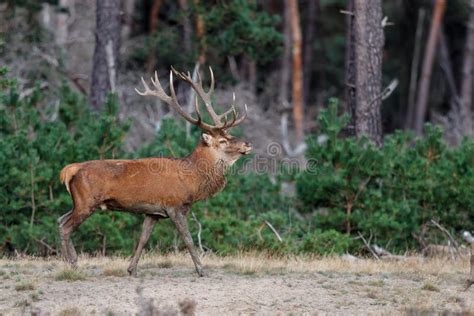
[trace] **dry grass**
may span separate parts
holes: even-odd
[[[15,286],[15,290],[18,291],[30,291],[35,289],[36,287],[34,283],[23,281],[25,282],[20,283]]]
[[[339,257],[309,257],[299,256],[279,257],[258,253],[245,253],[236,255],[222,257],[214,255],[205,256],[202,260],[205,267],[209,269],[220,269],[245,275],[262,274],[307,273],[326,273],[336,272],[340,273],[363,274],[397,273],[408,274],[413,278],[419,273],[436,276],[442,276],[443,274],[464,273],[470,269],[468,260],[455,260],[434,258],[430,259],[419,257],[411,257],[401,261],[378,261],[370,259],[363,259],[355,261],[349,261]],[[67,264],[56,258],[43,258],[27,257],[14,261],[13,265],[18,271],[26,270],[32,267],[39,269],[58,267],[63,268],[56,275],[56,280],[83,280],[87,277],[82,270],[93,268],[100,268],[106,276],[124,276],[130,260],[128,257],[96,257],[81,255],[79,259],[80,270],[69,268]],[[188,253],[172,253],[163,255],[149,254],[143,256],[138,265],[139,270],[155,268],[171,268],[182,267],[193,268],[193,264]],[[0,268],[12,267],[12,261],[7,259],[0,259]]]
[[[109,308],[112,312],[123,310],[134,314],[136,310],[135,299],[129,300],[130,295],[136,297],[135,286],[143,287],[144,302],[152,302],[157,310],[165,311],[170,302],[174,311],[218,314],[225,310],[233,310],[237,313],[257,313],[270,314],[279,311],[284,315],[294,310],[298,314],[310,314],[314,311],[325,311],[331,313],[350,311],[386,312],[391,311],[418,313],[425,311],[472,311],[474,307],[470,298],[471,293],[461,291],[462,285],[469,272],[469,260],[431,259],[412,257],[402,261],[379,261],[368,259],[349,261],[339,257],[327,257],[323,258],[304,256],[275,257],[267,254],[249,253],[223,257],[211,255],[201,258],[210,278],[196,278],[192,261],[188,253],[175,253],[163,255],[151,254],[144,255],[138,265],[139,278],[128,277],[127,270],[130,257],[103,257],[79,256],[78,269],[72,269],[58,258],[42,258],[26,257],[14,260],[0,259],[0,271],[4,271],[3,276],[10,276],[9,280],[2,280],[4,291],[0,290],[0,314],[36,308],[66,315],[76,315],[74,309],[57,303],[66,298],[69,292],[94,293],[93,295],[81,295],[71,300],[71,306],[88,306],[87,313],[94,311],[103,312]],[[157,297],[169,296],[173,290],[173,302],[161,301]],[[189,296],[191,303],[180,302],[182,292]],[[54,281],[67,281],[72,283]]]
[[[69,281],[67,282],[81,281],[86,279],[86,277],[85,273],[76,269],[66,268],[56,273],[55,278],[55,280],[60,281]]]

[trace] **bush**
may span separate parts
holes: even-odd
[[[376,148],[367,139],[341,138],[340,134],[347,123],[347,116],[338,116],[337,102],[333,101],[330,107],[321,113],[319,121],[324,142],[318,143],[316,137],[311,137],[308,141],[309,148],[306,156],[312,161],[311,168],[300,174],[297,180],[298,197],[302,201],[301,212],[315,214],[315,226],[323,230],[330,229],[354,235],[361,234],[374,236],[376,242],[384,246],[389,244],[392,249],[402,251],[420,246],[412,235],[420,235],[422,228],[432,219],[439,221],[454,233],[474,229],[474,220],[473,203],[474,193],[471,188],[473,183],[474,142],[466,138],[458,148],[448,148],[442,140],[442,129],[426,124],[425,129],[425,137],[417,140],[409,133],[397,132],[386,137],[384,147]]]

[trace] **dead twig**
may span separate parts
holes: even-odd
[[[372,248],[370,245],[370,242],[371,238],[370,238],[368,243],[367,241],[364,237],[359,231],[358,234],[361,240],[362,240],[366,247],[377,260],[380,260],[380,258],[377,254]]]
[[[460,253],[458,244],[457,243],[453,237],[446,228],[445,228],[437,222],[435,220],[431,219],[430,223],[432,224],[446,235],[452,244],[455,249],[456,253],[457,256],[460,257]]]
[[[271,229],[277,238],[279,242],[283,242],[283,241],[280,235],[277,231],[272,225],[272,224],[265,220],[265,224]]]

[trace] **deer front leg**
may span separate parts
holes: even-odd
[[[139,243],[135,251],[129,266],[127,270],[131,276],[136,276],[137,274],[136,270],[139,259],[142,251],[144,247],[148,241],[150,236],[157,221],[157,217],[146,215],[145,218]]]
[[[201,277],[205,275],[202,266],[200,259],[193,243],[192,237],[189,231],[186,215],[190,207],[184,207],[182,208],[178,208],[168,209],[167,212],[168,215],[175,225],[189,252],[192,258],[197,274]]]

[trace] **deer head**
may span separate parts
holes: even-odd
[[[201,136],[201,145],[206,147],[209,152],[218,160],[223,161],[227,166],[231,165],[242,156],[250,153],[252,149],[250,143],[237,139],[228,133],[229,129],[238,125],[246,119],[247,115],[247,105],[244,106],[245,109],[244,114],[239,117],[235,108],[235,93],[233,96],[233,101],[230,109],[221,114],[217,114],[212,106],[211,99],[215,84],[212,68],[209,68],[211,80],[209,91],[205,92],[202,83],[202,79],[197,71],[197,82],[194,81],[189,73],[179,72],[172,67],[170,74],[170,96],[165,92],[161,85],[156,70],[154,77],[151,81],[155,89],[151,89],[143,78],[141,78],[145,91],[142,92],[135,88],[137,93],[143,96],[155,96],[176,110],[185,120],[194,125],[199,127],[203,132]],[[196,93],[195,106],[195,110],[197,118],[193,117],[182,108],[177,99],[173,81],[173,74],[185,82],[189,84]],[[203,121],[199,106],[198,97],[203,101],[206,110],[214,124],[210,124]],[[229,115],[233,118],[229,121]]]

